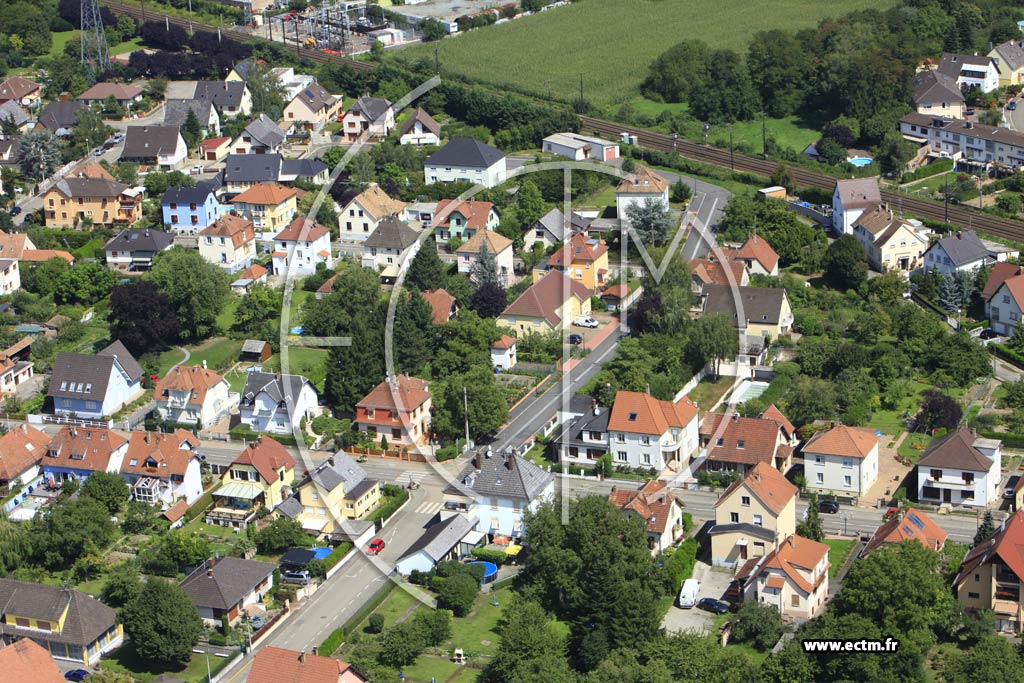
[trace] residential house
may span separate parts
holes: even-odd
[[[628,208],[635,205],[644,205],[648,200],[660,203],[667,209],[669,205],[669,184],[666,178],[644,166],[638,165],[618,183],[616,190],[616,203],[617,215],[620,225],[624,228],[629,227]]]
[[[731,259],[724,261],[714,260],[710,258],[694,259],[689,262],[694,292],[703,296],[708,285],[716,285],[726,287],[732,285],[745,287],[749,285],[749,271],[743,262]]]
[[[431,201],[419,201],[408,204],[405,208],[403,217],[405,221],[417,223],[423,228],[431,228],[434,214],[436,212],[438,203]]]
[[[117,223],[132,224],[142,218],[142,193],[112,179],[87,177],[80,173],[75,176],[65,176],[58,181],[42,196],[47,228],[75,228],[82,220],[89,219],[93,225],[110,226]]]
[[[333,264],[329,228],[297,215],[283,230],[274,236],[274,250],[272,256],[273,271],[275,275],[305,276],[315,273],[317,264],[323,263],[329,269]]]
[[[239,117],[248,117],[252,112],[252,96],[244,81],[198,81],[192,99],[210,100],[217,110],[221,119],[235,119]]]
[[[403,125],[400,131],[399,144],[420,146],[431,145],[439,145],[441,138],[441,125],[422,108],[418,107],[413,114]]]
[[[879,438],[873,429],[846,426],[841,424],[817,433],[803,446],[804,464],[804,473],[807,481],[806,488],[818,492],[860,497],[865,495],[877,479]]]
[[[0,120],[13,125],[17,127],[17,133],[24,133],[28,128],[31,118],[27,112],[16,102],[12,100],[9,100],[0,104]]]
[[[230,154],[225,158],[224,179],[226,190],[229,194],[239,193],[257,184],[264,183],[284,183],[302,180],[316,184],[323,184],[328,179],[329,169],[323,162],[313,159],[283,159],[280,154]]]
[[[435,325],[441,325],[454,318],[457,314],[458,309],[455,297],[442,288],[435,290],[428,290],[421,293],[423,297],[431,307],[432,311],[432,320]]]
[[[31,106],[36,102],[40,100],[41,94],[41,85],[23,78],[16,76],[12,76],[0,82],[0,103],[9,101],[13,101],[27,107]]]
[[[512,282],[514,277],[513,262],[513,241],[498,233],[490,230],[479,230],[456,250],[458,272],[469,275],[472,280],[474,271],[482,248],[494,257],[498,282],[503,287],[508,287]]]
[[[363,243],[362,267],[380,270],[383,284],[393,284],[403,267],[415,256],[421,245],[419,238],[420,233],[394,215],[389,215],[382,220],[374,231]]]
[[[882,204],[881,196],[877,177],[870,178],[844,179],[837,180],[832,199],[832,229],[837,234],[852,234],[854,224],[863,213]]]
[[[608,247],[604,240],[592,238],[584,233],[574,233],[546,262],[547,270],[556,270],[566,274],[592,291],[597,291],[605,285],[609,279]],[[533,275],[535,281],[541,278],[545,271],[540,269],[535,269]]]
[[[293,97],[283,109],[283,117],[288,122],[298,123],[302,129],[318,131],[323,129],[325,125],[335,120],[342,105],[342,98],[333,96],[318,83],[312,82]]]
[[[545,251],[564,241],[566,235],[570,234],[575,225],[567,226],[563,212],[557,208],[552,208],[523,233],[524,248],[529,250],[539,243]],[[573,212],[571,217],[575,218],[578,214]]]
[[[128,448],[128,441],[113,431],[105,428],[97,428],[65,425],[47,444],[44,456],[41,461],[43,476],[50,482],[63,482],[73,480],[82,481],[95,472],[106,472],[119,473]]]
[[[188,155],[187,146],[177,127],[160,125],[128,125],[119,161],[135,163],[145,167],[158,167],[163,170],[172,170],[181,165]]]
[[[39,114],[34,130],[45,130],[63,137],[69,136],[77,124],[78,112],[87,106],[83,103],[75,100],[63,101],[57,101],[49,102]]]
[[[868,262],[872,269],[883,273],[894,270],[906,273],[916,270],[922,265],[924,252],[929,246],[928,230],[894,214],[887,205],[879,205],[864,212],[854,223],[852,227],[853,232],[865,249]]]
[[[609,311],[622,311],[631,301],[630,297],[631,291],[628,285],[621,284],[606,287],[599,297],[607,307]]]
[[[977,506],[983,509],[999,499],[1000,493],[1002,444],[999,440],[979,437],[971,430],[964,427],[932,440],[922,454],[917,465],[918,501],[970,506]]]
[[[229,384],[223,376],[203,366],[178,365],[169,371],[166,376],[157,382],[153,394],[156,405],[155,410],[162,420],[175,423],[194,424],[201,428],[209,427],[229,415],[233,407],[229,397]]]
[[[649,548],[654,555],[663,552],[677,543],[683,536],[685,532],[682,518],[684,505],[679,497],[670,493],[665,483],[656,479],[647,481],[639,490],[620,490],[614,487],[608,496],[608,500],[628,516],[639,518],[645,522]]]
[[[767,411],[758,418],[712,413],[707,414],[700,425],[700,439],[707,456],[703,466],[708,470],[745,473],[761,462],[785,474],[792,465],[792,457],[797,441],[789,423],[772,417]]]
[[[216,137],[204,140],[199,143],[199,158],[203,161],[215,162],[223,160],[228,156],[230,149],[231,137]]]
[[[13,345],[0,352],[0,396],[13,394],[20,385],[34,376],[34,363],[29,360],[32,337],[24,337]],[[0,272],[3,268],[3,262],[9,259],[1,259],[0,264]],[[0,279],[0,291],[3,291],[3,281]]]
[[[268,270],[264,267],[258,264],[253,264],[237,275],[239,276],[231,283],[232,291],[237,295],[243,295],[249,292],[250,288],[255,284],[266,284],[268,279]]]
[[[399,375],[387,379],[376,386],[373,390],[357,403],[353,426],[361,432],[368,434],[373,441],[382,443],[386,440],[388,447],[396,449],[406,447],[416,448],[427,443],[430,431],[431,411],[432,404],[428,383],[424,380],[406,375]]]
[[[542,151],[565,157],[575,161],[583,161],[592,159],[605,162],[609,162],[619,158],[619,145],[614,142],[595,137],[569,132],[565,133],[555,133],[543,138]]]
[[[444,489],[445,510],[460,512],[477,519],[477,530],[487,535],[491,541],[496,535],[521,539],[524,533],[523,516],[525,511],[535,511],[543,502],[552,500],[554,493],[554,475],[514,452],[501,454],[488,450],[474,455],[455,480]]]
[[[517,344],[515,338],[507,335],[502,335],[499,339],[491,344],[490,351],[492,365],[497,369],[501,371],[508,371],[517,364]]]
[[[969,120],[965,121],[953,118],[934,116],[912,112],[900,118],[900,129],[904,138],[920,146],[927,147],[931,156],[951,158],[958,162],[974,164],[984,169],[993,168],[1015,170],[1024,162],[1024,133]]]
[[[64,679],[53,658],[47,650],[26,636],[16,639],[12,638],[13,643],[0,649],[0,669],[13,681],[33,681],[33,683],[64,683]]]
[[[221,187],[218,180],[199,181],[193,186],[169,187],[161,198],[161,203],[164,225],[178,234],[194,235],[199,233],[215,222],[230,208],[221,202],[217,195]]]
[[[959,119],[964,118],[966,108],[965,99],[956,78],[949,76],[939,70],[927,69],[916,74],[912,82],[912,102],[918,114],[941,116]]]
[[[282,159],[280,169],[279,181],[285,183],[300,180],[319,185],[325,184],[328,180],[330,170],[325,163],[317,159],[308,158],[292,159]]]
[[[198,241],[199,253],[208,262],[218,265],[231,273],[247,268],[256,259],[256,245],[255,232],[252,222],[234,214],[226,214],[200,232]]]
[[[104,249],[108,266],[129,271],[141,271],[151,269],[154,259],[158,253],[169,250],[173,247],[173,235],[167,232],[146,228],[124,229],[105,244]]]
[[[274,183],[263,183],[254,185],[234,197],[231,201],[237,213],[252,222],[256,232],[278,231],[289,225],[297,211],[297,193],[295,189]]]
[[[39,476],[41,462],[51,438],[47,433],[26,424],[19,424],[0,437],[0,485],[11,488],[17,485],[27,485]]]
[[[551,271],[528,288],[508,306],[496,320],[498,326],[510,329],[518,336],[524,336],[532,332],[544,334],[556,331],[562,328],[564,322],[573,320],[576,316],[589,315],[591,308],[591,291],[578,281],[569,278],[559,271]]]
[[[345,143],[354,143],[365,133],[369,139],[386,137],[395,126],[395,115],[392,103],[387,99],[375,97],[364,96],[357,99],[343,117],[343,128],[341,134]]]
[[[588,397],[573,397],[578,399],[580,403],[589,402],[586,407],[574,410],[570,406],[570,412],[561,418],[562,428],[554,439],[555,448],[560,462],[566,464],[583,464],[592,466],[603,456],[611,450],[608,426],[610,411],[599,406],[596,400]]]
[[[1024,510],[1018,510],[1004,520],[996,534],[972,548],[965,556],[953,583],[953,588],[958,601],[965,611],[976,612],[983,610],[994,612],[996,621],[995,626],[997,632],[1010,631],[1019,634],[1024,628],[1024,607],[1021,602],[1022,582],[1024,578]]]
[[[64,587],[0,578],[0,636],[7,647],[0,649],[0,654],[23,646],[18,643],[29,639],[47,652],[54,659],[80,663],[86,667],[97,664],[102,656],[119,647],[123,642],[123,628],[119,625],[116,611],[80,591]],[[24,678],[10,678],[11,670],[4,667],[4,675],[8,680],[41,681],[40,671],[34,671]]]
[[[702,309],[703,314],[720,313],[730,318],[740,334],[740,355],[749,357],[752,364],[761,363],[771,341],[790,334],[794,319],[788,293],[782,288],[763,288],[744,286],[735,288],[708,284],[704,289]]]
[[[200,440],[185,429],[177,429],[172,433],[132,431],[120,473],[129,485],[132,500],[168,508],[181,498],[191,505],[202,495],[203,490],[199,456]]]
[[[485,535],[478,530],[479,522],[478,517],[449,511],[442,511],[431,520],[423,533],[405,552],[397,561],[395,567],[396,573],[407,576],[414,571],[425,573],[432,571],[438,563],[447,560],[457,560],[470,554],[472,548],[479,544]]]
[[[0,257],[7,258],[31,264],[43,263],[53,258],[62,258],[70,264],[74,263],[74,258],[69,252],[62,250],[38,250],[26,233],[6,233],[0,230]]]
[[[246,683],[282,683],[286,681],[296,683],[367,683],[368,679],[361,674],[350,664],[338,659],[301,652],[268,646],[257,651],[247,678]]]
[[[205,99],[167,99],[164,104],[164,116],[163,125],[183,129],[190,113],[194,114],[199,125],[200,131],[203,136],[218,136],[220,132],[220,118],[212,102]]]
[[[278,373],[250,372],[243,389],[240,403],[241,423],[255,431],[291,435],[294,429],[298,429],[302,418],[311,419],[318,413],[316,389],[308,379],[300,375],[282,374]]]
[[[180,587],[198,609],[200,616],[209,626],[220,626],[224,620],[230,625],[235,624],[246,608],[261,601],[273,586],[273,575],[278,566],[274,563],[264,562],[233,557],[213,558],[205,561],[180,583]]]
[[[887,520],[878,526],[865,547],[861,552],[860,556],[865,557],[874,551],[886,545],[913,540],[920,542],[923,546],[937,553],[942,553],[947,536],[946,532],[940,527],[923,511],[914,509],[901,509]]]
[[[296,74],[293,67],[275,67],[270,70],[270,73],[277,78],[283,93],[285,102],[290,102],[304,90],[310,86],[315,84],[315,76],[307,74]]]
[[[954,234],[940,239],[932,243],[925,252],[923,259],[923,266],[926,271],[935,270],[944,276],[959,271],[972,273],[983,267],[1005,259],[1001,258],[999,253],[993,252],[987,244],[981,240],[973,230],[958,231]]]
[[[247,445],[221,475],[222,485],[214,491],[214,505],[205,515],[206,523],[245,530],[248,523],[252,522],[261,506],[272,510],[288,497],[295,475],[295,461],[281,443],[262,435]]]
[[[1012,337],[1024,311],[1024,268],[1010,263],[995,263],[982,297],[986,303],[986,313],[991,327],[997,334]],[[990,294],[990,287],[996,287]]]
[[[233,153],[242,155],[253,154],[279,154],[286,139],[286,133],[276,122],[265,114],[261,114],[258,118],[249,123],[238,137],[232,142],[231,147]]]
[[[133,104],[141,101],[143,93],[141,89],[129,84],[102,82],[94,85],[77,96],[76,100],[88,106],[98,105],[102,106],[112,97],[119,107],[129,110]]]
[[[141,396],[143,392],[141,381],[143,373],[142,368],[120,341],[116,341],[94,355],[63,352],[58,353],[51,369],[51,376],[47,396],[53,399],[55,414],[90,419],[100,419],[115,414],[123,407]]]
[[[745,242],[737,249],[727,250],[727,257],[731,260],[737,261],[745,265],[750,274],[756,274],[777,277],[779,273],[779,256],[765,239],[755,232],[749,236]]]
[[[20,289],[21,283],[20,270],[18,261],[11,259],[0,259],[0,296],[10,295]]]
[[[472,200],[451,200],[445,199],[438,202],[430,224],[435,233],[436,242],[442,243],[454,238],[463,241],[467,240],[480,230],[495,231],[501,222],[491,202]]]
[[[619,390],[616,394],[610,413],[608,424],[608,438],[614,462],[617,466],[641,467],[660,472],[666,468],[679,472],[699,447],[698,412],[697,406],[685,396],[676,402],[659,400],[646,393]]]
[[[993,58],[986,55],[947,53],[942,54],[937,70],[944,75],[955,80],[956,85],[962,89],[980,89],[982,93],[987,93],[999,87],[999,71]]]
[[[506,176],[506,156],[503,152],[475,139],[463,137],[454,137],[443,147],[427,157],[424,162],[424,174],[426,184],[458,182],[474,183],[489,188],[493,187],[503,182]]]
[[[999,86],[1004,87],[1021,84],[1024,80],[1024,47],[1018,39],[1005,42],[992,48],[988,54],[996,66],[999,78]]]
[[[364,469],[343,451],[339,451],[320,464],[301,481],[295,483],[293,495],[281,503],[275,510],[277,514],[300,522],[305,530],[321,536],[343,531],[344,520],[363,520],[381,503],[381,486],[379,481],[368,477]]]
[[[818,615],[823,609],[828,596],[829,546],[792,533],[756,565],[745,578],[745,598],[774,606],[784,617],[808,619]]]
[[[766,557],[784,540],[795,534],[797,488],[772,466],[762,462],[754,466],[742,477],[730,485],[715,504],[715,525],[710,529],[712,565],[734,567],[754,558]]]
[[[393,199],[381,188],[375,182],[353,198],[342,210],[340,222],[340,235],[343,240],[362,241],[371,235],[383,219],[390,215],[398,215],[403,212],[407,204],[401,201]]]

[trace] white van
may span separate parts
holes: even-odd
[[[681,588],[679,596],[679,607],[686,609],[694,608],[700,588],[700,582],[696,579],[685,579]]]

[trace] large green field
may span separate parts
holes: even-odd
[[[424,57],[433,61],[436,45],[442,69],[457,73],[479,82],[499,86],[506,86],[535,95],[569,102],[578,95],[582,75],[585,98],[599,105],[618,103],[634,98],[652,60],[672,45],[689,38],[702,39],[713,48],[729,48],[744,54],[750,37],[757,31],[780,28],[797,29],[815,26],[819,20],[869,8],[884,8],[893,5],[893,0],[851,0],[824,2],[815,0],[581,0],[571,5],[497,25],[475,30],[435,43],[420,44],[395,53],[414,61]]]

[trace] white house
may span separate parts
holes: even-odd
[[[964,427],[932,441],[922,454],[917,466],[918,500],[930,503],[977,506],[983,509],[999,499],[999,486],[1001,479],[1001,442],[994,439],[981,438],[974,432]]]
[[[108,266],[125,270],[148,270],[152,265],[152,261],[159,252],[170,250],[173,246],[173,235],[168,232],[146,228],[128,228],[120,232],[105,244],[104,249]]]
[[[217,265],[231,273],[247,268],[256,259],[256,245],[255,230],[251,221],[233,214],[226,214],[200,232],[198,239],[199,254],[208,262]]]
[[[184,161],[188,154],[187,146],[177,127],[173,126],[152,125],[148,126],[130,125],[126,128],[120,161],[130,162],[149,167],[155,166],[165,170],[174,169]]]
[[[535,511],[542,502],[553,499],[555,476],[515,453],[500,453],[488,451],[476,454],[454,481],[444,490],[445,510],[463,513],[479,519],[477,530],[491,537],[499,535],[519,539],[523,537],[524,530],[522,518],[525,510]]]
[[[513,241],[493,230],[479,230],[456,250],[458,272],[463,274],[472,275],[482,247],[494,257],[499,285],[507,288],[512,282],[514,277],[513,262]]]
[[[357,99],[343,117],[343,129],[341,133],[346,143],[352,143],[365,133],[371,138],[383,138],[395,127],[394,109],[392,103],[384,98],[364,96]]]
[[[338,112],[342,105],[342,98],[331,95],[327,90],[317,83],[313,82],[299,92],[284,108],[283,115],[287,122],[299,123],[304,129],[320,131],[326,124],[335,121]]]
[[[474,530],[480,521],[474,516],[442,511],[435,518],[417,540],[411,545],[397,562],[395,567],[398,574],[408,575],[415,571],[426,573],[431,571],[441,561],[458,558],[469,555],[471,549],[480,543],[483,538],[483,533]]]
[[[996,291],[986,298],[986,314],[993,330],[997,333],[1008,337],[1012,337],[1024,311],[1024,273],[1019,266],[1014,266],[1010,264],[996,264],[989,282],[996,276],[998,269],[1008,268],[1013,274],[1003,279],[1001,283],[995,285]]]
[[[832,200],[832,222],[833,230],[838,234],[851,234],[853,230],[853,225],[864,212],[874,208],[882,203],[877,177],[871,178],[843,179],[837,181]]]
[[[659,472],[668,467],[677,469],[686,464],[699,445],[699,427],[697,406],[685,396],[677,402],[659,400],[645,393],[619,390],[616,394],[608,422],[609,447],[615,464],[636,467],[651,468]]]
[[[507,371],[516,365],[517,361],[517,353],[516,338],[507,335],[503,335],[491,345],[490,350],[492,365],[502,371]]]
[[[415,112],[401,128],[399,140],[400,144],[421,146],[428,145],[439,145],[441,137],[441,125],[422,108],[417,108]]]
[[[805,468],[806,488],[820,492],[859,496],[865,495],[878,477],[878,452],[879,440],[874,430],[843,425],[839,425],[830,429],[816,433],[803,447]]]
[[[475,139],[460,137],[454,137],[445,146],[427,157],[424,162],[424,174],[426,184],[457,182],[470,182],[489,188],[500,184],[506,177],[506,156],[503,152]]]
[[[305,218],[298,216],[288,226],[274,237],[274,250],[272,256],[273,272],[278,275],[286,274],[302,276],[315,274],[317,263],[324,263],[329,269],[333,263],[330,240],[330,229],[318,223],[307,222]]]
[[[999,87],[999,72],[995,60],[989,55],[944,53],[940,60],[938,71],[948,77],[955,80],[957,85],[961,88],[979,88],[983,92],[987,93]]]
[[[312,419],[318,412],[317,405],[318,400],[315,388],[307,378],[299,375],[289,375],[252,372],[247,377],[240,401],[240,418],[242,423],[257,432],[265,432],[281,434],[292,434],[294,428],[298,428],[302,418]]]
[[[0,259],[0,296],[12,294],[20,289],[21,281],[19,262],[13,259]]]
[[[202,480],[198,449],[202,442],[183,428],[171,433],[132,431],[128,447],[120,472],[130,487],[132,500],[168,508],[179,499],[183,499],[190,505],[202,495]]]
[[[384,190],[374,183],[353,198],[342,210],[339,222],[341,239],[360,242],[369,237],[376,229],[379,224],[386,216],[402,214],[407,206],[405,202],[391,198]]]
[[[806,619],[814,617],[824,608],[828,593],[829,546],[794,534],[784,540],[758,563],[749,576],[745,585],[745,599],[752,600],[775,607],[785,617]]]
[[[229,397],[229,385],[226,379],[217,373],[202,366],[185,366],[179,365],[174,368],[162,379],[157,384],[153,394],[156,404],[156,410],[162,419],[176,423],[195,424],[202,428],[210,426],[230,414],[237,400],[231,401]]]
[[[362,267],[379,270],[386,278],[396,278],[404,264],[409,263],[418,251],[422,243],[418,239],[420,233],[394,215],[389,215],[382,220],[374,231],[363,243]]]
[[[661,203],[666,209],[669,205],[669,184],[666,178],[644,166],[637,165],[634,170],[621,180],[616,189],[616,206],[618,220],[623,227],[628,226],[628,218],[627,211],[630,206],[644,204],[649,200]]]
[[[653,555],[663,552],[672,546],[683,537],[685,530],[683,522],[683,505],[681,499],[669,492],[667,485],[660,480],[649,480],[638,490],[620,490],[614,486],[607,499],[629,517],[637,517],[645,521],[648,544]]]
[[[543,151],[565,157],[577,161],[592,159],[600,161],[611,161],[619,157],[619,147],[617,143],[577,133],[556,133],[544,138],[542,147]]]
[[[911,112],[900,119],[900,131],[905,139],[919,146],[927,146],[929,155],[935,157],[946,157],[973,163],[986,168],[1017,169],[1024,163],[1024,133],[1004,127],[992,126],[972,120],[966,120]]]
[[[141,367],[119,340],[94,355],[62,352],[58,354],[52,366],[50,383],[47,395],[53,399],[54,411],[57,415],[74,415],[80,418],[99,419],[113,414],[142,395],[143,391],[141,382],[143,371]]]
[[[923,266],[926,271],[934,270],[945,276],[957,271],[972,273],[984,266],[1006,260],[1007,252],[993,250],[991,246],[981,240],[973,230],[960,231],[936,241],[924,252]]]

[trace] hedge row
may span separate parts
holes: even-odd
[[[378,520],[386,520],[403,504],[408,500],[409,494],[407,490],[397,487],[393,488],[397,488],[397,492],[390,495],[390,499],[378,506],[373,512],[367,520],[374,522]]]
[[[1024,434],[1019,433],[983,431],[977,432],[984,438],[1000,440],[1004,446],[1012,448],[1024,448]]]
[[[911,182],[953,170],[953,159],[940,159],[925,166],[920,167],[914,171],[903,174],[902,181],[905,183]]]
[[[1024,355],[1006,346],[1007,345],[990,342],[987,346],[990,352],[1019,367],[1024,368]]]
[[[491,562],[499,566],[501,566],[508,558],[507,554],[503,551],[481,548],[473,548],[471,552],[472,556],[477,559],[482,561]]]
[[[664,567],[671,579],[673,588],[673,594],[680,589],[684,580],[691,577],[695,566],[698,547],[696,539],[692,537],[687,539],[672,552],[664,562]]]
[[[335,547],[329,555],[321,560],[314,560],[310,562],[310,566],[317,562],[317,566],[318,571],[310,571],[314,575],[324,579],[329,571],[354,548],[352,542],[343,542]]]
[[[333,630],[329,636],[324,640],[318,649],[316,654],[323,657],[331,657],[344,641],[345,633],[345,628],[340,627]],[[389,581],[388,585],[392,585]]]
[[[219,484],[214,484],[195,501],[188,509],[183,517],[183,524],[186,524],[208,509],[213,504],[213,492],[219,488]]]

